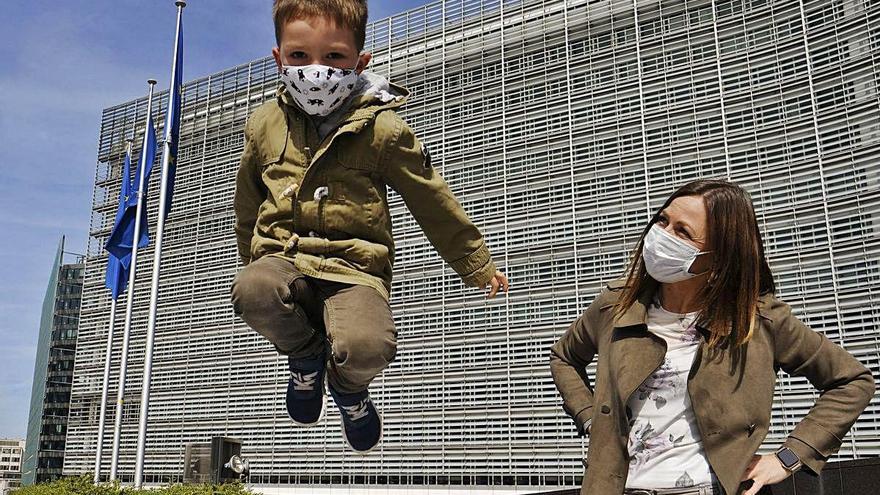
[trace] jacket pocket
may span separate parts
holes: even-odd
[[[362,272],[370,273],[374,262],[373,254],[366,242],[357,239],[353,239],[349,246],[342,252],[342,258],[354,265],[354,268]]]
[[[335,160],[344,168],[369,172],[377,172],[377,150],[371,146],[366,147],[356,146],[352,142],[352,146],[337,146],[334,155]]]
[[[376,235],[373,231],[373,214],[371,205],[374,194],[365,188],[343,181],[333,181],[328,183],[329,193],[323,205],[321,212],[321,224],[325,235],[332,240],[340,240],[353,238],[362,239],[375,239]]]
[[[295,164],[281,162],[264,165],[261,169],[261,178],[268,191],[268,197],[272,202],[276,204],[278,209],[290,211],[302,178],[302,172]]]
[[[332,242],[330,255],[339,259],[349,268],[365,273],[381,277],[388,258],[388,249],[385,245],[365,241],[360,239],[351,239],[344,241]]]

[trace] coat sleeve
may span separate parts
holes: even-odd
[[[260,159],[256,148],[251,119],[248,119],[245,129],[245,141],[236,178],[236,183],[234,196],[235,230],[238,252],[242,263],[246,265],[251,261],[251,252],[250,248],[260,206],[265,199],[268,191],[262,180]]]
[[[550,363],[551,373],[555,384],[563,399],[563,409],[573,420],[580,435],[586,435],[592,420],[593,406],[593,389],[586,368],[592,361],[597,352],[597,327],[599,323],[599,313],[603,298],[601,293],[587,309],[583,315],[573,322],[562,336],[551,348]]]
[[[769,312],[774,328],[775,352],[775,364],[791,376],[804,376],[821,394],[816,403],[790,434],[784,444],[798,455],[804,465],[816,473],[820,471],[829,457],[839,449],[843,438],[874,395],[875,385],[870,371],[849,353],[820,333],[812,330],[793,315],[788,305],[773,297]]]
[[[496,268],[483,237],[478,229],[474,226],[442,177],[431,165],[429,155],[423,145],[403,121],[396,117],[394,135],[385,149],[385,155],[380,166],[383,177],[389,186],[399,194],[431,243],[440,255],[468,286],[483,287],[495,276]]]

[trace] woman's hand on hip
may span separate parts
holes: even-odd
[[[755,495],[760,491],[763,486],[778,483],[787,478],[791,473],[785,469],[775,455],[772,454],[768,455],[755,455],[747,467],[742,477],[741,481],[753,480],[753,485],[742,495]]]

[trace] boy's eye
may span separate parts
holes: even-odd
[[[289,54],[289,58],[298,59],[306,57],[305,53],[301,51],[295,51]]]
[[[326,56],[329,59],[344,59],[346,56],[342,54],[337,52],[332,52]]]

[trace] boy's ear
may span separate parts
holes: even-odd
[[[274,47],[272,50],[272,54],[277,66],[279,73],[281,73],[283,64],[282,64],[281,60],[281,56],[279,47]]]
[[[357,65],[356,72],[359,74],[365,70],[368,66],[372,58],[371,52],[362,52],[359,56],[358,64]]]

